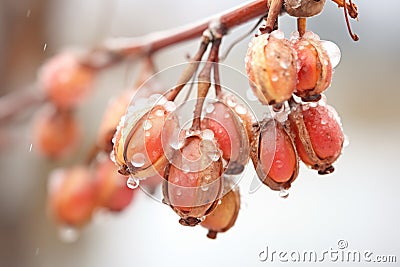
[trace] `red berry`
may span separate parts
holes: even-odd
[[[52,106],[47,106],[38,112],[34,120],[34,127],[33,131],[34,139],[34,147],[36,147],[40,153],[48,157],[57,158],[64,156],[73,150],[76,146],[80,137],[79,125],[71,111],[62,110],[58,110]]]
[[[329,173],[333,171],[332,165],[340,155],[342,150],[344,140],[344,136],[338,115],[332,107],[320,102],[315,104],[300,104],[295,107],[289,117],[291,124],[291,128],[295,135],[295,141],[298,153],[302,161],[311,168],[318,170],[320,174]]]
[[[222,155],[225,160],[229,162],[225,173],[230,174],[238,174],[242,172],[248,160],[249,146],[246,130],[239,116],[228,106],[221,102],[207,104],[212,107],[211,112],[208,112],[202,122],[203,129],[208,129],[212,131],[220,149],[223,151]],[[243,109],[247,111],[244,106]]]
[[[316,35],[308,34],[309,38],[303,37],[295,41],[293,45],[294,48],[297,52],[299,65],[298,78],[295,94],[301,97],[305,100],[319,99],[320,98],[315,96],[318,96],[330,86],[332,78],[332,67],[329,56],[323,47],[321,42],[318,37],[311,37]]]
[[[258,155],[253,155],[252,159],[256,169],[258,176],[262,182],[274,190],[288,189],[297,176],[298,174],[298,160],[296,151],[292,140],[284,127],[277,120],[268,120],[262,124],[258,140]]]
[[[205,220],[201,222],[201,225],[209,230],[207,237],[215,239],[218,233],[227,231],[233,226],[237,219],[240,207],[240,194],[238,188],[233,188],[228,191],[221,199],[220,203],[216,207],[210,214],[206,216]]]
[[[76,166],[69,169],[59,169],[52,172],[49,179],[49,207],[57,222],[73,226],[82,226],[90,220],[95,207],[97,198],[96,189],[94,182],[93,175],[87,167],[81,166]]]
[[[127,187],[126,182],[126,177],[118,173],[118,169],[114,163],[108,158],[99,162],[96,167],[96,182],[98,198],[98,204],[103,207],[107,208],[113,211],[120,211],[127,207],[131,203],[133,196],[136,191],[131,189]]]
[[[44,64],[39,73],[39,81],[40,85],[53,103],[62,108],[69,108],[74,107],[82,101],[88,94],[91,91],[95,73],[93,69],[87,67],[81,64],[77,56],[70,52],[63,52],[53,57]]]
[[[296,86],[297,75],[296,58],[296,53],[287,39],[283,39],[282,32],[276,31],[270,34],[263,34],[256,37],[250,43],[246,58],[246,71],[252,88],[255,94],[263,104],[272,104],[281,103],[289,99],[294,91]]]
[[[187,138],[183,147],[175,152],[172,159],[172,162],[167,165],[163,187],[164,202],[168,204],[181,217],[180,223],[184,225],[193,226],[199,223],[202,217],[210,213],[213,209],[221,196],[222,190],[222,161],[216,143],[212,140],[207,140],[198,135],[194,135]]]

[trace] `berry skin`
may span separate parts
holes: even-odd
[[[168,140],[178,126],[170,114],[163,105],[156,105],[148,111],[144,110],[141,114],[133,115],[127,123],[119,127],[115,135],[113,157],[113,159],[120,168],[120,172],[125,175],[131,174],[138,178],[146,178],[163,172],[167,163],[167,158],[164,152],[163,142],[163,138]]]
[[[262,124],[258,139],[256,140],[258,149],[257,154],[252,154],[253,163],[255,166],[256,171],[261,181],[273,190],[290,189],[291,184],[296,178],[298,174],[298,157],[292,140],[284,127],[277,120],[268,120]]]
[[[263,34],[256,37],[250,43],[246,58],[246,71],[252,88],[255,94],[261,103],[271,105],[281,103],[289,99],[294,91],[296,86],[297,77],[296,54],[289,41],[282,37],[283,33],[279,31],[275,31],[270,34]]]
[[[41,154],[50,158],[61,158],[74,150],[80,138],[80,132],[78,123],[73,115],[71,111],[59,110],[50,105],[45,107],[36,114],[33,125],[34,145]]]
[[[305,101],[316,99],[319,100],[319,95],[330,86],[332,78],[332,65],[329,57],[322,45],[321,40],[314,38],[308,38],[305,36],[293,42],[293,47],[297,52],[299,65],[298,78],[295,94],[300,97]],[[310,36],[316,36],[311,34],[310,34]]]
[[[222,156],[228,163],[225,173],[228,174],[238,174],[242,172],[248,161],[248,156],[249,146],[247,133],[239,116],[228,106],[221,102],[216,102],[208,105],[213,105],[213,111],[206,114],[202,122],[202,128],[212,130],[219,147],[223,151]]]
[[[77,56],[70,52],[63,52],[50,59],[44,64],[39,72],[39,84],[52,102],[59,107],[64,108],[71,108],[76,106],[83,101],[92,89],[95,72],[93,69],[83,66],[79,61]]]
[[[319,174],[325,174],[333,172],[334,168],[331,166],[337,159],[341,153],[344,141],[344,136],[338,115],[333,108],[320,101],[317,105],[303,104],[298,104],[292,111],[289,117],[291,128],[295,136],[296,147],[301,160],[308,166],[314,169],[318,170]]]
[[[80,227],[87,223],[91,218],[97,202],[97,195],[92,172],[87,167],[81,166],[76,166],[69,169],[59,169],[54,171],[50,174],[49,185],[49,196],[48,200],[50,209],[57,223]]]
[[[106,208],[112,211],[120,211],[126,208],[131,202],[136,191],[131,189],[127,187],[126,182],[126,177],[118,173],[117,168],[113,162],[108,158],[99,162],[96,167],[96,171],[95,180],[98,197],[98,205],[102,207]]]
[[[217,206],[201,223],[201,225],[209,230],[207,237],[215,239],[218,233],[225,232],[233,226],[237,219],[240,207],[240,194],[238,188],[232,188],[221,198],[221,202]]]
[[[170,206],[181,218],[179,222],[183,225],[188,226],[195,226],[200,222],[202,217],[210,213],[215,207],[222,192],[222,184],[223,180],[221,177],[223,169],[221,157],[217,154],[218,152],[216,143],[212,140],[205,140],[199,135],[188,136],[185,142],[184,146],[173,155],[172,162],[167,165],[165,172],[165,180],[163,184],[163,188],[164,202]]]

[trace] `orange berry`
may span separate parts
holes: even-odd
[[[58,223],[74,226],[81,226],[87,223],[91,219],[93,211],[96,205],[96,189],[92,175],[92,174],[88,168],[83,166],[76,166],[69,169],[59,169],[55,170],[50,174],[49,183],[49,196],[48,200],[50,209],[54,217]]]
[[[88,94],[91,91],[95,73],[94,69],[85,66],[80,63],[78,57],[74,54],[70,52],[63,52],[48,60],[41,68],[39,74],[39,84],[52,102],[56,105],[63,108],[69,108],[74,107],[82,101]]]
[[[37,113],[33,123],[34,146],[39,152],[48,157],[53,158],[59,158],[68,154],[75,148],[80,138],[80,132],[78,123],[71,111],[63,110],[58,110],[52,106],[46,106]]]

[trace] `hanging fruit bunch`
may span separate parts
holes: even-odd
[[[208,237],[214,239],[218,233],[227,231],[235,224],[240,208],[240,192],[237,179],[251,160],[260,181],[271,189],[279,191],[282,197],[287,197],[287,191],[299,175],[299,161],[321,174],[328,174],[334,171],[333,165],[341,154],[345,139],[338,114],[327,102],[324,92],[331,86],[333,70],[340,61],[340,50],[334,43],[320,39],[318,35],[306,30],[306,19],[322,12],[326,0],[258,0],[221,15],[218,20],[156,38],[144,38],[147,42],[113,40],[85,53],[63,52],[46,62],[39,72],[38,84],[41,97],[31,98],[31,102],[47,102],[37,114],[34,125],[34,146],[45,156],[55,160],[65,157],[77,147],[82,132],[75,116],[75,111],[91,93],[96,76],[100,71],[128,59],[133,55],[141,56],[143,69],[132,89],[124,91],[110,103],[105,112],[92,148],[88,153],[86,160],[71,167],[54,170],[49,179],[49,210],[59,225],[79,227],[86,225],[98,210],[120,212],[130,204],[137,186],[151,193],[161,184],[163,202],[177,214],[182,225],[191,226],[201,225],[208,230]],[[245,59],[245,67],[251,89],[265,110],[264,117],[259,118],[252,112],[252,108],[236,94],[222,86],[219,67],[221,41],[231,28],[257,17],[264,23],[250,43]],[[167,90],[149,78],[156,72],[151,57],[158,50],[188,39],[201,35],[200,46],[183,71],[175,86]],[[287,39],[279,29],[278,17],[282,13],[297,18],[298,29]],[[331,0],[343,9],[351,37],[356,41],[359,37],[351,32],[348,17],[356,19],[358,15],[357,6],[350,0]],[[191,94],[194,87],[196,92],[195,101],[189,101],[182,95]],[[182,115],[192,115],[186,121],[182,121]],[[0,114],[0,121],[10,116]],[[191,106],[190,113],[182,107]]]

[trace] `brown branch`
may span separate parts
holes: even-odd
[[[0,98],[0,125],[3,125],[13,118],[17,114],[19,114],[26,109],[31,106],[37,105],[43,103],[45,100],[45,96],[36,88],[29,88],[26,90],[20,91],[6,95]]]
[[[137,56],[154,53],[162,49],[175,44],[193,39],[202,36],[203,32],[208,29],[210,25],[217,24],[217,27],[225,29],[224,34],[229,30],[250,20],[265,15],[268,11],[267,0],[252,1],[236,8],[214,16],[198,23],[176,29],[152,33],[144,36],[132,38],[115,38],[107,41],[101,46],[94,49],[88,53],[87,57],[84,58],[84,62],[88,65],[94,68],[104,68],[121,61],[130,56]],[[102,58],[101,62],[98,58]]]

